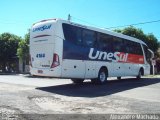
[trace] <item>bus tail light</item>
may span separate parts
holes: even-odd
[[[54,53],[53,57],[53,61],[51,67],[52,68],[56,67],[60,65],[59,58],[59,56],[58,55]]]

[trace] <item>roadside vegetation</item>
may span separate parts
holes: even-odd
[[[132,26],[122,29],[117,29],[113,31],[124,34],[129,36],[134,37],[141,40],[147,44],[149,48],[153,51],[155,55],[158,55],[158,51],[157,51],[160,46],[159,45],[158,39],[151,33],[147,34],[146,34],[141,30],[143,29],[136,28]]]

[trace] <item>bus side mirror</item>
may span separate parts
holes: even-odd
[[[154,54],[152,50],[148,49],[148,50],[150,54],[151,59],[155,58],[154,57]]]

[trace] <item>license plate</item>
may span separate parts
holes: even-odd
[[[38,70],[38,73],[42,74],[44,72],[42,70]]]

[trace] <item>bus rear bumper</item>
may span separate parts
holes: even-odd
[[[60,69],[42,69],[34,68],[30,68],[30,74],[33,75],[38,76],[51,77],[61,77],[61,73]]]

